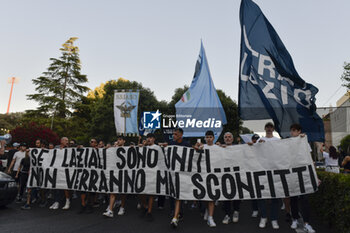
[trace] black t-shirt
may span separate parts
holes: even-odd
[[[22,159],[20,165],[21,163],[22,168],[21,172],[23,172],[28,173],[30,168],[30,160],[29,156],[27,157],[26,157]]]
[[[191,147],[191,146],[187,141],[183,140],[181,141],[183,142],[179,143],[175,141],[172,140],[169,144],[172,145],[177,145],[187,147]]]
[[[7,154],[7,168],[9,167],[13,159],[14,155],[18,150],[16,149],[12,149],[8,151]]]

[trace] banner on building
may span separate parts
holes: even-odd
[[[176,146],[160,147],[156,145],[144,147],[115,147],[107,149],[81,148],[49,149],[31,149],[30,153],[31,159],[30,175],[28,181],[28,188],[35,188],[73,190],[88,192],[134,194],[166,195],[182,200],[219,200],[281,198],[315,192],[317,188],[317,178],[306,137],[304,138],[293,138],[250,145],[237,145],[224,148],[215,145],[204,150],[198,151],[188,147]]]

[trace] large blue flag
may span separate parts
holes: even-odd
[[[275,122],[276,131],[283,137],[289,136],[289,129],[291,124],[296,123],[301,124],[304,132],[307,133],[309,141],[324,141],[324,131],[323,122],[316,112],[315,96],[318,91],[316,87],[311,84],[307,83],[300,77],[295,68],[291,57],[278,35],[258,6],[252,0],[242,0],[240,10],[241,35],[240,74],[239,85],[239,108],[241,119],[246,120],[271,119]]]
[[[196,64],[195,73],[189,88],[175,105],[176,109],[176,119],[178,122],[182,121],[183,123],[184,137],[204,137],[206,130],[212,130],[214,133],[216,141],[221,133],[223,125],[227,123],[226,116],[212,80],[203,44],[201,43],[200,53]],[[181,127],[181,123],[177,125]]]

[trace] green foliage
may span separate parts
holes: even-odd
[[[87,76],[80,73],[81,68],[78,50],[78,46],[74,46],[74,42],[77,38],[73,37],[64,43],[61,49],[63,55],[59,58],[50,58],[51,64],[45,73],[41,76],[31,81],[35,84],[37,93],[33,94],[27,95],[29,100],[35,100],[39,105],[37,110],[28,111],[28,113],[32,115],[47,116],[54,114],[59,117],[64,118],[70,115],[75,102],[81,99],[84,93],[90,89],[83,85],[83,84],[87,82]]]
[[[19,112],[18,113],[0,114],[0,135],[2,135],[9,132],[8,131],[8,130],[12,130],[18,126],[22,125],[23,119],[23,113]]]
[[[318,176],[321,181],[321,186],[320,184],[319,189],[316,193],[312,194],[310,199],[313,207],[316,211],[323,219],[324,221],[329,223],[332,227],[336,229],[336,232],[350,232],[350,175],[346,174],[339,174],[321,171],[318,171]]]
[[[350,151],[350,135],[349,135],[345,136],[345,137],[341,139],[340,144],[341,149],[344,151],[349,153]]]
[[[344,83],[343,86],[347,87],[350,91],[350,63],[344,63],[344,67],[343,65],[344,70],[342,75],[341,78]]]

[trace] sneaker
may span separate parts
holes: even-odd
[[[33,204],[35,204],[37,202],[37,198],[33,198],[31,202]]]
[[[229,224],[231,221],[231,219],[229,215],[225,215],[224,219],[222,221],[223,224]]]
[[[315,233],[316,232],[312,227],[311,225],[307,224],[305,224],[304,227],[304,231],[310,233]]]
[[[285,205],[283,201],[281,208],[281,210],[285,210]]]
[[[145,219],[150,222],[152,222],[154,219],[152,213],[148,213],[148,211],[145,216]]]
[[[209,212],[208,214],[208,210],[206,207],[205,212],[203,218],[204,221],[207,221],[208,220]]]
[[[258,211],[253,211],[251,217],[255,218],[258,217]]]
[[[265,228],[266,227],[267,219],[268,218],[262,218],[260,219],[259,228]]]
[[[138,202],[137,207],[138,210],[141,209],[141,204],[139,203]]]
[[[67,199],[66,200],[65,206],[61,209],[65,210],[68,210],[70,207],[70,201],[71,200]]]
[[[30,205],[26,204],[22,206],[21,209],[24,210],[30,210],[31,209]]]
[[[109,211],[104,212],[103,215],[104,216],[111,218],[115,217],[114,216],[113,211],[107,210]]]
[[[51,209],[55,210],[59,208],[59,202],[55,202],[48,208]]]
[[[125,208],[121,207],[120,208],[117,214],[119,216],[121,216],[125,214]]]
[[[233,223],[237,223],[239,220],[239,212],[238,211],[234,211],[233,215],[232,220]]]
[[[297,220],[293,220],[291,226],[290,225],[291,229],[297,229],[298,227],[298,221]]]
[[[274,229],[279,229],[279,225],[277,221],[278,220],[272,220],[271,222],[273,230]]]
[[[178,226],[178,219],[174,218],[171,220],[170,226],[171,224],[172,228],[177,228]]]
[[[216,223],[214,221],[212,216],[209,216],[207,220],[207,225],[208,223],[209,227],[216,227]]]
[[[81,214],[85,212],[86,210],[86,206],[81,205],[80,210],[79,209],[78,214]]]

